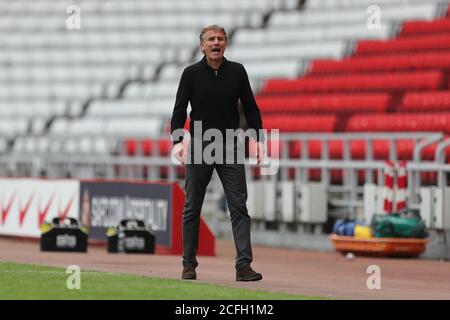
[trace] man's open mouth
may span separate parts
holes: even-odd
[[[213,47],[212,52],[220,52],[220,48],[214,48]]]

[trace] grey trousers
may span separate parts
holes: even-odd
[[[244,164],[186,164],[186,178],[185,182],[186,200],[183,212],[183,266],[191,266],[196,267],[198,264],[196,257],[198,247],[199,233],[200,214],[205,195],[206,189],[215,168],[223,186],[231,217],[232,230],[236,251],[235,268],[239,269],[252,263],[252,253],[250,235],[250,217],[248,214],[246,205],[247,197],[247,190]]]

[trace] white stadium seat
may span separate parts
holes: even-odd
[[[142,118],[144,117],[136,118],[126,118],[122,117],[120,118],[116,118],[108,119],[105,130],[105,134],[113,136],[127,136],[131,137],[136,136],[146,136],[151,137],[158,136],[161,132],[163,121],[158,118]]]
[[[272,15],[269,20],[269,26],[301,26],[316,25],[333,24],[355,22],[360,21],[365,23],[368,17],[368,15],[366,11],[367,7],[361,7],[359,8],[351,8],[347,10],[334,9],[324,10],[296,12],[277,12]],[[389,6],[383,7],[382,14],[382,19],[387,20],[397,20],[399,21],[407,19],[431,19],[435,17],[437,7],[436,3],[415,3],[414,5],[406,6]]]
[[[40,134],[44,133],[45,127],[47,122],[47,118],[40,117],[36,117],[31,120],[30,128],[30,132],[33,134]]]
[[[245,67],[248,74],[250,74],[252,78],[285,78],[294,77],[298,76],[302,64],[300,60],[294,59],[283,59],[274,61],[272,63],[268,64],[264,62],[248,62],[244,64],[244,68]]]
[[[0,107],[0,117],[7,116],[12,116],[29,118],[37,116],[43,116],[62,115],[66,110],[66,102],[63,100],[56,101],[38,100],[32,100],[28,101],[11,101],[3,102]]]
[[[364,6],[367,7],[371,5],[379,5],[377,6],[386,5],[413,5],[424,1],[420,0],[379,0],[375,1],[371,0],[308,0],[305,5],[309,9],[326,9],[337,8],[360,7]],[[433,2],[435,3],[442,2],[442,0],[427,0],[427,2]]]
[[[113,0],[97,2],[97,1],[88,0],[86,1],[76,1],[75,3],[80,5],[81,8],[104,13],[112,13],[132,11],[138,10],[142,12],[165,12],[192,11],[195,9],[196,11],[205,12],[218,10],[223,11],[237,11],[246,10],[267,11],[273,9],[283,9],[281,8],[292,9],[298,5],[298,0],[260,0],[256,2],[236,0],[218,1],[212,2],[208,0],[196,0],[192,1],[178,0],[173,0],[169,1],[163,0],[150,1],[142,0],[133,0],[133,6],[129,5],[128,1],[117,1]],[[4,7],[5,12],[14,13],[20,13],[24,12],[31,13],[59,13],[61,9],[65,9],[69,5],[75,2],[65,0],[56,2],[47,0],[36,0],[31,2],[26,0],[18,0],[13,2],[7,2]]]
[[[175,99],[176,94],[178,87],[178,83],[179,79],[171,79],[171,80],[156,82],[151,82],[143,84],[135,83],[128,86],[125,91],[125,96],[129,98],[133,98],[137,97],[142,98],[171,98]]]
[[[189,65],[187,64],[181,66],[177,64],[166,64],[162,69],[159,75],[159,79],[163,81],[174,80],[178,79],[181,77],[183,70]]]
[[[243,46],[244,45],[234,46],[228,49],[228,55],[229,59],[243,62],[245,61],[273,59],[273,60],[282,59],[291,59],[295,58],[299,59],[332,58],[339,58],[343,56],[347,45],[345,41],[331,41],[313,42],[306,46],[301,43],[292,43],[286,44],[281,48],[267,44]]]
[[[48,137],[42,136],[29,136],[25,137],[18,137],[15,142],[13,146],[13,151],[17,153],[44,153],[48,151],[49,147],[49,141]]]
[[[8,150],[8,146],[7,141],[5,138],[0,138],[0,154],[4,153]]]
[[[382,23],[379,29],[370,29],[359,23],[352,23],[350,24],[341,24],[333,26],[310,26],[299,29],[296,27],[277,27],[258,30],[246,29],[242,29],[236,32],[233,38],[233,45],[239,46],[242,45],[267,43],[283,45],[290,42],[308,42],[303,44],[308,46],[310,41],[332,40],[381,39],[385,39],[389,37],[391,30],[390,25],[386,23]]]
[[[29,122],[27,119],[19,118],[12,118],[8,119],[4,117],[3,116],[0,120],[0,136],[7,137],[12,137],[19,134],[21,135],[26,133],[28,129]]]
[[[101,119],[91,118],[85,118],[87,119],[82,119],[72,120],[72,122],[70,126],[70,133],[76,135],[82,135],[86,134],[91,135],[96,135],[101,134],[105,132],[106,125],[105,121]]]
[[[131,116],[170,116],[173,108],[174,99],[156,99],[134,98],[136,99],[116,100],[96,100],[90,105],[87,112],[88,116],[97,117],[108,117]]]

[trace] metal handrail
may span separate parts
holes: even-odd
[[[435,152],[435,161],[440,163],[444,163],[445,161],[445,157],[444,152],[450,145],[450,138],[446,138],[445,140],[440,142],[437,146]]]
[[[430,145],[433,143],[437,142],[443,138],[445,136],[441,133],[436,133],[432,135],[427,137],[426,136],[424,140],[418,142],[414,149],[413,156],[413,160],[416,161],[420,161],[421,157],[420,158],[421,152],[425,147]]]
[[[328,191],[343,195],[340,203],[346,204],[350,213],[355,213],[356,207],[360,205],[361,188],[358,184],[357,171],[366,171],[366,182],[372,182],[372,172],[376,171],[378,175],[378,180],[381,184],[384,161],[374,159],[373,141],[380,140],[385,140],[389,142],[388,149],[396,148],[396,143],[400,140],[414,140],[413,161],[408,161],[407,166],[409,174],[419,178],[418,182],[412,179],[408,187],[411,207],[417,207],[419,202],[414,196],[418,194],[420,178],[419,172],[430,171],[435,171],[439,173],[439,187],[446,185],[444,173],[450,172],[450,165],[442,163],[443,154],[446,148],[450,146],[450,138],[440,142],[444,137],[443,133],[430,132],[390,133],[367,132],[363,133],[279,133],[279,141],[282,148],[279,159],[273,159],[280,168],[280,177],[269,177],[274,179],[288,180],[288,169],[293,169],[295,173],[295,180],[300,183],[307,183],[309,169],[318,169],[322,171],[321,179]],[[144,135],[130,137],[97,135],[99,134],[57,135],[44,135],[26,136],[33,138],[44,137],[49,140],[49,148],[36,154],[13,152],[0,156],[0,174],[5,167],[8,173],[21,172],[29,172],[36,177],[43,169],[50,178],[68,173],[74,177],[86,174],[96,176],[96,169],[105,177],[128,177],[132,179],[143,179],[143,173],[142,168],[147,168],[148,172],[147,179],[158,179],[159,168],[168,167],[168,180],[176,180],[177,164],[170,161],[170,156],[158,156],[156,145],[153,155],[143,156],[140,150],[136,150],[136,155],[126,155],[123,142],[126,139],[170,139],[170,134],[155,136]],[[85,148],[86,153],[75,153],[64,152],[64,143],[69,139],[74,145],[76,149],[81,151],[81,141],[86,138],[96,139],[101,138],[106,140],[108,145],[116,150],[119,154],[90,154],[89,150],[96,151],[94,149]],[[365,141],[366,157],[360,160],[352,159],[350,145],[352,141]],[[438,143],[435,161],[421,161],[420,155],[424,147],[434,143]],[[329,151],[330,141],[343,141],[343,154],[341,159],[330,159]],[[321,159],[311,159],[306,151],[309,143],[314,140],[321,142]],[[299,141],[303,147],[302,157],[294,159],[289,158],[289,143]],[[332,171],[336,169],[343,171],[343,177],[342,184],[332,184],[329,178]],[[62,144],[63,148],[50,151],[53,140]],[[245,161],[249,165],[248,170],[255,166],[251,161]],[[119,175],[113,170],[117,165],[120,169]],[[391,151],[388,155],[392,156],[396,153]]]

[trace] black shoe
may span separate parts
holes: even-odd
[[[262,279],[262,275],[263,274],[255,272],[249,265],[247,266],[242,268],[236,271],[236,281],[258,281]]]
[[[182,277],[183,280],[196,280],[196,274],[195,267],[189,266],[183,268]]]

